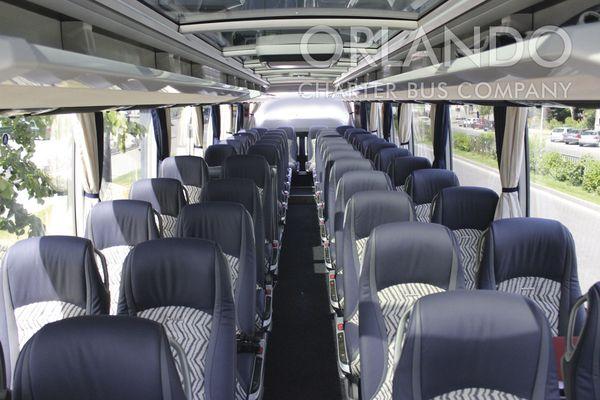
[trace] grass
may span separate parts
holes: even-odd
[[[558,181],[548,176],[532,173],[530,176],[532,182],[541,186],[549,188],[557,191],[592,203],[600,206],[600,196],[585,191],[582,187],[568,184],[570,183]],[[496,159],[492,157],[478,153],[469,152],[455,148],[453,148],[453,154],[464,158],[474,162],[497,170],[498,166]]]
[[[134,170],[122,175],[121,175],[113,179],[112,183],[123,186],[129,187],[132,183],[138,179],[140,170]]]

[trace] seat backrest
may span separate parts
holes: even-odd
[[[442,189],[435,197],[432,206],[432,215],[431,222],[441,224],[453,231],[459,245],[463,267],[465,272],[466,289],[476,289],[482,252],[483,238],[486,231],[493,221],[498,200],[498,196],[492,189],[476,187],[452,187]]]
[[[336,127],[336,131],[341,135],[343,136],[348,129],[352,129],[355,127],[351,125],[343,125],[341,126]]]
[[[245,148],[244,150],[245,143],[241,140],[240,139],[235,137],[227,138],[224,142],[227,144],[232,146],[235,150],[235,154],[241,155],[240,154],[245,154]]]
[[[538,218],[513,218],[494,221],[485,236],[484,252],[479,275],[479,287],[483,289],[496,290],[524,295],[529,298],[542,309],[548,320],[553,336],[565,336],[567,332],[569,312],[581,294],[578,280],[576,255],[573,239],[567,228],[557,221]],[[581,318],[577,318],[576,328],[580,330]]]
[[[406,149],[402,148],[394,147],[385,147],[376,153],[374,161],[375,167],[378,170],[388,173],[390,165],[394,158],[401,157],[407,157],[412,155],[410,151]]]
[[[387,172],[392,180],[394,187],[398,190],[405,190],[405,184],[407,179],[413,171],[421,169],[427,169],[432,167],[431,163],[426,157],[405,156],[407,157],[394,157],[389,164]]]
[[[359,319],[361,387],[362,399],[391,399],[394,360],[396,355],[396,333],[402,317],[406,311],[410,310],[417,299],[430,294],[448,290],[460,289],[464,287],[464,281],[458,248],[450,230],[438,224],[426,224],[414,222],[398,222],[378,226],[371,232],[367,245],[365,259],[360,277]]]
[[[321,130],[327,128],[324,126],[313,126],[309,128],[309,133],[308,133],[306,146],[307,150],[307,160],[310,164],[308,165],[309,169],[313,169],[315,161],[314,158],[317,135]]]
[[[261,141],[249,148],[248,155],[255,155],[264,157],[271,169],[273,174],[275,175],[276,190],[277,196],[281,200],[283,197],[285,174],[285,170],[281,161],[281,157],[280,152],[274,144]]]
[[[444,188],[459,186],[459,181],[455,173],[449,170],[441,169],[423,169],[413,171],[409,176],[406,181],[405,187],[406,191],[411,197],[415,206],[415,210],[417,214],[417,219],[422,222],[430,222],[431,218],[431,205],[436,195]]]
[[[105,264],[101,264],[102,272],[99,271],[92,242],[84,238],[64,236],[46,236],[21,240],[8,249],[3,261],[1,277],[2,311],[0,315],[0,339],[6,361],[7,382],[11,382],[10,378],[16,362],[19,351],[28,340],[45,324],[69,317],[84,315],[107,314],[109,306],[108,278]]]
[[[16,400],[40,400],[123,399],[166,400],[187,400],[169,346],[169,340],[163,327],[154,322],[139,318],[88,316],[67,319],[49,324],[41,329],[24,348],[19,358],[15,375],[15,384],[12,398]]]
[[[222,169],[221,167],[226,158],[236,154],[236,149],[230,144],[226,144],[220,143],[218,144],[213,144],[207,148],[204,154],[204,158],[208,166],[209,174],[209,179],[221,179],[221,174]]]
[[[554,354],[549,330],[542,314],[529,300],[518,296],[486,291],[456,291],[435,294],[421,298],[401,323],[397,341],[400,353],[394,375],[393,399],[411,399],[415,398],[432,399],[559,399]]]
[[[325,192],[325,207],[324,215],[326,216],[327,220],[333,222],[335,215],[335,198],[337,185],[345,173],[352,171],[369,171],[373,170],[371,160],[354,158],[341,158],[336,160],[331,168],[328,181],[327,179],[327,188]]]
[[[350,149],[339,149],[337,150],[331,150],[327,153],[325,161],[323,165],[322,172],[322,188],[324,193],[327,193],[329,186],[329,180],[331,169],[335,164],[337,160],[348,158],[358,160],[363,159],[362,155],[358,152],[354,150]]]
[[[254,182],[248,179],[238,178],[229,178],[210,182],[202,193],[202,202],[232,202],[242,204],[252,217],[256,247],[257,270],[263,271],[261,267],[265,265],[265,252],[264,248],[265,242],[265,227],[262,207],[258,190]],[[259,283],[264,284],[264,275],[263,280]]]
[[[267,240],[272,241],[277,238],[277,182],[267,161],[263,156],[255,154],[248,154],[250,155],[233,156],[226,160],[223,167],[224,178],[238,178],[249,179],[253,181],[257,187],[261,198],[261,203],[263,207],[263,215],[265,226],[265,233]]]
[[[349,142],[351,137],[356,134],[367,134],[370,133],[365,130],[366,129],[358,128],[349,128],[351,129],[346,129],[343,135]]]
[[[187,203],[183,186],[179,180],[170,178],[153,178],[139,180],[133,183],[130,192],[130,199],[145,201],[151,204],[153,209],[159,214],[160,230],[164,237],[173,237],[175,233],[175,225],[177,217],[180,211]]]
[[[208,166],[203,158],[195,156],[173,156],[163,160],[160,165],[159,176],[166,178],[171,178],[179,180],[187,191],[189,198],[189,203],[192,204],[199,202],[201,189],[208,180]]]
[[[205,203],[186,206],[180,214],[177,226],[177,236],[184,238],[196,238],[209,240],[218,244],[228,263],[236,308],[236,319],[238,329],[248,335],[253,337],[255,329],[256,303],[256,290],[257,282],[264,280],[264,270],[257,270],[256,257],[256,246],[253,229],[252,218],[244,206],[238,203],[224,202],[207,202]]]
[[[137,200],[114,200],[100,202],[94,206],[88,215],[86,227],[86,237],[91,240],[94,246],[105,258],[108,272],[110,296],[110,314],[116,314],[120,287],[122,268],[125,259],[132,247],[144,241],[158,239],[160,235],[156,223],[155,214],[150,203]]]
[[[600,376],[598,372],[600,355],[597,350],[600,345],[600,282],[592,286],[586,295],[580,298],[571,311],[571,315],[566,342],[567,349],[562,360],[562,368],[564,373],[565,389],[566,398],[570,400],[586,400],[600,398]],[[581,331],[577,331],[575,326],[580,308],[587,304],[585,322]]]
[[[132,249],[124,268],[122,292],[119,308],[121,314],[149,319],[162,324],[168,335],[181,345],[190,365],[191,384],[193,399],[232,399],[235,386],[235,310],[227,262],[218,245],[211,241],[187,238],[172,238],[141,243]]]
[[[364,157],[367,157],[367,151],[370,145],[376,143],[380,143],[385,140],[380,138],[375,135],[371,135],[368,137],[360,137],[358,144],[357,150],[359,150]]]
[[[377,154],[377,153],[383,149],[390,148],[396,148],[396,144],[390,143],[383,139],[379,140],[381,141],[376,141],[369,143],[366,150],[365,157],[375,162]]]

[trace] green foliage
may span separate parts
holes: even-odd
[[[128,136],[131,136],[137,139],[142,138],[145,134],[145,128],[140,124],[129,119],[125,113],[116,111],[109,111],[105,113],[106,128],[110,133],[110,135],[116,139],[118,149],[121,153],[125,153],[127,149],[127,145],[126,141]]]
[[[23,205],[18,203],[18,193],[25,191],[29,198],[37,199],[38,203],[43,204],[43,198],[54,195],[56,190],[49,176],[32,162],[32,158],[35,152],[35,140],[47,138],[47,129],[50,123],[50,117],[41,117],[17,117],[9,119],[0,119],[0,126],[10,134],[10,140],[8,145],[0,145],[0,229],[20,236],[27,233],[31,236],[42,235],[44,230],[43,224],[39,218],[27,212]]]
[[[476,107],[480,114],[480,117],[488,116],[493,114],[493,106],[477,105]]]
[[[472,151],[471,143],[472,143],[470,136],[462,132],[457,132],[452,135],[454,147],[460,150],[468,152]]]
[[[495,137],[492,132],[486,132],[475,135],[470,135],[461,131],[453,132],[453,137],[454,147],[460,150],[468,152],[474,152],[495,160],[496,158],[496,152]]]
[[[543,155],[540,162],[540,167],[538,171],[541,175],[549,176],[558,181],[562,182],[566,182],[573,186],[581,186],[587,191],[591,193],[596,193],[600,194],[600,161],[593,159],[589,156],[585,156],[576,161],[566,158],[555,152],[548,152]]]
[[[560,113],[560,118],[556,118],[552,117],[548,120],[548,126],[551,130],[557,127],[563,127],[563,126],[585,130],[594,128],[595,120],[595,109],[577,109],[574,117],[569,114],[565,116]],[[568,109],[557,109],[560,110],[564,110],[569,111]],[[555,109],[548,109],[551,110],[557,110]],[[550,111],[549,114],[553,114]]]
[[[591,193],[596,193],[594,194],[600,195],[600,161],[594,160],[588,160],[582,180],[582,185],[585,190]]]
[[[571,117],[571,113],[570,109],[566,108],[549,108],[547,109],[548,115],[548,121],[550,121],[555,120],[557,124],[564,124],[567,117]]]

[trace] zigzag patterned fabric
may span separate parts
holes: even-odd
[[[201,194],[202,188],[197,186],[189,185],[183,185],[186,190],[188,194],[188,200],[189,204],[195,204],[200,203]]]
[[[230,275],[231,279],[231,286],[234,293],[235,293],[237,289],[237,285],[239,274],[239,270],[240,262],[239,258],[232,256],[233,255],[224,254],[225,257],[229,266]]]
[[[415,211],[417,219],[417,221],[422,222],[429,223],[431,220],[431,215],[430,217],[431,211],[431,203],[426,203],[424,204],[420,204],[415,206]]]
[[[44,302],[38,302],[19,307],[14,310],[14,314],[17,326],[19,345],[20,349],[24,346],[29,339],[40,329],[46,324],[73,317],[85,315],[85,309],[70,303],[59,301],[46,301]]]
[[[205,398],[204,393],[204,376],[209,339],[211,334],[212,316],[209,314],[199,310],[187,307],[179,306],[167,306],[148,309],[138,313],[139,317],[150,319],[163,325],[169,337],[175,340],[182,348],[187,357],[190,368],[192,395],[193,400],[201,400]],[[171,349],[175,360],[180,377],[182,377],[181,372],[180,361],[176,352]]]
[[[177,217],[174,217],[169,215],[161,214],[160,216],[161,222],[163,229],[163,236],[164,238],[168,238],[175,237],[176,232],[175,231],[177,221]]]
[[[553,336],[558,336],[558,327],[559,307],[561,295],[561,283],[549,279],[538,277],[518,277],[501,282],[497,286],[497,290],[522,295],[530,299],[542,310],[548,321]]]
[[[397,186],[396,189],[398,191],[403,192],[407,191],[405,189],[405,185],[399,185],[401,186]]]
[[[435,397],[431,400],[525,400],[512,394],[490,389],[476,388],[465,388],[467,389],[462,389],[443,394]]]
[[[132,246],[113,246],[101,250],[101,252],[104,256],[106,260],[109,280],[110,302],[110,314],[116,315],[118,306],[121,281],[122,271],[124,261],[132,248]]]
[[[460,229],[453,231],[459,245],[465,276],[465,284],[467,290],[473,290],[477,288],[477,284],[482,246],[482,243],[485,231],[481,231],[476,229]]]
[[[236,379],[236,384],[235,391],[234,395],[236,400],[247,400],[248,395],[247,395],[246,391],[242,386],[239,379]]]
[[[445,291],[438,287],[432,285],[420,283],[407,283],[388,287],[378,292],[378,298],[382,313],[387,334],[388,345],[387,366],[384,380],[374,398],[376,400],[392,400],[392,385],[394,369],[395,347],[395,339],[400,320],[405,313],[411,310],[414,304],[420,297]]]
[[[359,264],[359,271],[361,271],[366,251],[366,247],[369,237],[364,237],[366,238],[359,239],[355,241],[355,242]]]

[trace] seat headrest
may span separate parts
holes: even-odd
[[[442,225],[413,222],[394,222],[375,227],[369,237],[365,258],[365,265],[369,264],[368,268],[374,271],[375,284],[378,292],[390,286],[406,283],[427,283],[446,290],[451,290],[464,287],[464,281],[457,244],[451,231]]]
[[[155,322],[140,318],[97,316],[86,316],[66,319],[45,325],[34,335],[21,352],[16,368],[13,398],[17,400],[44,400],[49,399],[76,400],[89,398],[92,390],[94,399],[186,400],[163,327]]]
[[[576,283],[576,264],[573,239],[567,228],[558,221],[538,218],[512,218],[494,221],[491,225],[486,238],[491,246],[493,265],[496,284],[509,279],[529,276],[540,277],[560,282],[566,279],[573,279],[570,275],[574,273]]]
[[[423,169],[413,171],[406,182],[406,190],[412,198],[416,205],[420,204],[431,203],[440,190],[449,187],[459,186],[459,181],[455,173],[449,170],[439,169]]]
[[[283,127],[279,127],[278,129],[283,130],[286,134],[288,139],[293,140],[297,139],[296,138],[296,136],[295,129],[292,127],[287,126]]]
[[[131,200],[114,200],[100,202],[93,207],[89,214],[86,229],[86,237],[92,241],[95,248],[102,250],[109,247],[118,246],[133,246],[141,242],[159,238],[159,234],[151,204],[145,201]]]
[[[350,125],[344,125],[336,127],[336,130],[340,135],[344,135],[347,130],[349,129],[353,129],[354,127]]]
[[[269,174],[270,168],[268,163],[264,156],[256,154],[252,154],[248,155],[238,155],[230,157],[226,160],[223,166],[224,174],[224,178],[242,178],[252,180],[258,187],[263,188],[266,186],[269,179]]]
[[[228,144],[213,144],[206,149],[204,156],[206,162],[208,166],[221,166],[225,159],[232,155],[236,154],[236,150],[232,145]]]
[[[132,249],[125,262],[122,287],[129,316],[148,309],[169,306],[181,306],[201,310],[212,315],[216,304],[222,301],[231,300],[231,286],[227,264],[218,245],[211,241],[192,238],[170,238],[141,243]],[[119,311],[124,308],[120,304]]]
[[[393,388],[394,398],[411,398],[417,389],[423,399],[430,399],[464,389],[489,389],[520,398],[558,399],[558,386],[554,366],[555,362],[549,329],[542,313],[531,301],[521,296],[491,291],[455,291],[435,294],[423,297],[417,301],[410,316],[399,361],[395,370]]]
[[[479,187],[449,187],[441,190],[434,199],[433,205],[432,222],[442,224],[452,230],[465,229],[475,229],[483,231],[488,228],[493,221],[498,199],[498,195],[491,189]]]
[[[344,138],[349,139],[351,136],[359,134],[367,134],[369,133],[365,130],[361,128],[349,128],[351,129],[347,129],[343,134]]]
[[[279,162],[279,153],[276,147],[270,144],[258,142],[250,147],[248,151],[248,155],[259,155],[264,157],[268,163],[272,166],[278,166]]]
[[[242,154],[243,152],[244,144],[241,139],[235,138],[231,138],[233,139],[228,139],[224,142],[227,144],[233,146],[235,150],[235,154]]]
[[[349,211],[346,217],[349,222],[353,224],[355,237],[357,239],[368,237],[376,226],[391,222],[413,221],[415,217],[413,206],[410,198],[405,192],[374,190],[355,193],[350,199],[348,206]]]
[[[259,135],[263,135],[269,130],[266,128],[260,127],[256,127],[252,129],[256,130],[259,134]]]
[[[185,185],[190,185],[200,187],[208,180],[208,172],[207,165],[203,158],[195,156],[175,156],[173,157],[169,157],[163,160],[160,165],[160,177],[177,179]]]
[[[13,245],[6,253],[3,266],[6,270],[9,288],[9,294],[12,307],[16,308],[30,304],[48,301],[61,301],[75,305],[89,312],[99,313],[108,312],[108,294],[103,286],[91,241],[83,238],[66,236],[45,236],[22,240]]]
[[[248,212],[242,204],[231,202],[207,202],[187,206],[182,209],[177,222],[177,236],[182,237],[206,239],[218,243],[224,253],[240,258],[242,245],[254,247],[254,242],[252,222],[252,218]],[[254,257],[254,251],[251,256]]]
[[[130,192],[130,199],[145,201],[149,202],[157,212],[164,215],[177,216],[180,210],[186,203],[182,184],[179,180],[168,178],[154,178],[139,180],[133,183]]]
[[[223,201],[241,203],[252,216],[259,208],[259,197],[258,190],[254,182],[248,179],[238,178],[228,178],[223,180],[210,181],[201,194],[201,202],[221,202]]]
[[[394,147],[385,147],[378,151],[374,160],[376,168],[381,171],[388,173],[390,165],[394,158],[401,157],[407,157],[411,156],[411,152],[407,149]]]
[[[377,155],[382,149],[391,148],[396,148],[396,145],[388,142],[383,139],[381,141],[373,142],[368,145],[366,153],[367,157],[375,161]]]
[[[428,169],[432,167],[431,163],[426,157],[407,156],[405,157],[396,157],[392,159],[388,168],[388,172],[395,186],[399,186],[404,185],[407,179],[413,171],[423,169]]]
[[[328,127],[322,126],[313,126],[309,128],[308,138],[314,138],[320,131],[327,128]]]
[[[345,173],[352,171],[359,170],[365,170],[369,171],[373,169],[371,161],[366,159],[346,158],[342,158],[336,160],[331,169],[330,176],[335,179],[329,184],[336,185]]]
[[[344,209],[347,203],[354,194],[358,192],[373,190],[391,190],[391,183],[387,175],[380,171],[351,171],[344,174],[338,184],[336,200],[336,203],[339,202],[342,210]]]

